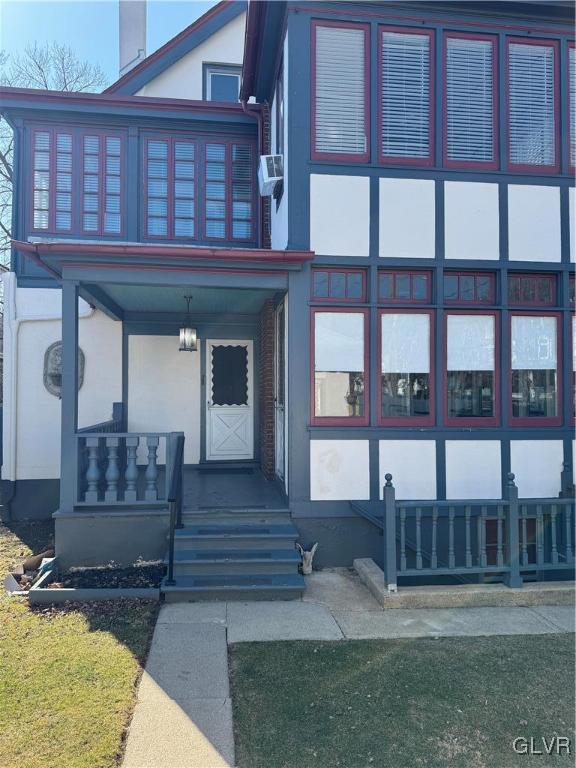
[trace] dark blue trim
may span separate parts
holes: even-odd
[[[88,303],[92,305],[114,320],[122,320],[124,313],[122,308],[113,300],[107,295],[104,289],[97,285],[81,284],[80,289],[80,296]]]
[[[202,62],[202,98],[204,101],[208,101],[208,76],[209,72],[238,75],[241,80],[242,66],[216,62]],[[211,102],[215,100],[210,99]]]

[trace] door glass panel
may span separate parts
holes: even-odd
[[[248,405],[248,352],[246,346],[217,346],[212,348],[212,405]]]

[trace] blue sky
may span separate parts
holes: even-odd
[[[70,45],[80,58],[99,64],[111,83],[118,77],[118,0],[0,0],[0,49],[13,53],[23,50],[27,44],[37,42],[41,44],[55,41]],[[214,5],[216,1],[184,0],[147,0],[147,54],[151,53],[191,23]]]

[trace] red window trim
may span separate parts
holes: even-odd
[[[125,226],[125,219],[124,210],[126,173],[125,162],[126,154],[125,133],[121,131],[114,131],[103,129],[92,129],[84,128],[78,132],[78,149],[80,169],[80,183],[78,212],[80,232],[84,235],[88,235],[121,238],[124,234]],[[84,136],[99,136],[99,148],[98,155],[99,165],[98,176],[99,180],[98,199],[98,230],[85,230],[84,225],[84,179],[85,175],[84,164]],[[120,142],[120,172],[119,176],[120,184],[119,200],[120,212],[120,230],[116,232],[106,232],[104,227],[106,198],[106,138],[118,138]]]
[[[311,269],[311,299],[314,303],[319,302],[332,304],[345,303],[365,303],[367,298],[366,286],[367,282],[365,269],[342,267],[344,268],[332,267],[325,267],[318,266]],[[362,293],[361,297],[331,297],[333,296],[321,297],[314,294],[314,275],[319,272],[324,272],[328,274],[329,285],[328,292],[330,293],[331,280],[334,273],[349,275],[350,274],[360,274],[362,283]]]
[[[31,171],[29,184],[31,189],[29,219],[29,230],[34,233],[45,234],[59,234],[63,233],[70,234],[75,231],[74,225],[77,213],[74,202],[75,198],[74,192],[75,172],[75,131],[67,127],[33,125],[31,129],[30,158],[30,167]],[[57,192],[56,175],[57,171],[56,160],[57,151],[56,142],[57,134],[70,136],[72,148],[71,155],[71,189],[70,193],[72,198],[71,215],[71,227],[66,229],[56,229],[56,196]],[[48,203],[48,228],[35,228],[34,223],[34,213],[35,209],[34,200],[35,184],[34,180],[35,166],[34,160],[35,152],[35,138],[37,133],[49,133],[49,166],[48,170],[49,176]]]
[[[561,362],[562,358],[562,325],[560,312],[542,312],[510,310],[508,323],[509,327],[510,349],[508,390],[509,408],[509,426],[514,427],[560,426],[563,422],[562,378]],[[556,321],[556,355],[557,359],[556,366],[556,380],[557,384],[556,395],[556,409],[557,415],[553,417],[513,417],[512,412],[512,375],[513,371],[512,364],[512,319],[516,316],[539,317],[554,317]]]
[[[310,321],[310,348],[311,352],[310,381],[310,387],[311,399],[310,403],[311,425],[318,426],[365,426],[369,425],[370,411],[370,377],[369,354],[370,345],[369,332],[369,309],[356,307],[327,307],[311,308]],[[315,415],[315,317],[316,313],[346,313],[363,314],[364,320],[364,415],[360,417],[323,417]]]
[[[366,163],[370,161],[371,134],[370,130],[371,122],[370,73],[370,53],[371,45],[370,24],[341,21],[312,19],[311,24],[311,97],[310,114],[311,156],[312,160],[321,160],[341,162]],[[364,103],[365,107],[364,124],[366,139],[366,150],[363,154],[347,153],[343,152],[333,153],[322,152],[316,149],[316,27],[334,27],[346,29],[361,29],[364,34]]]
[[[467,306],[488,307],[496,303],[496,276],[494,272],[455,270],[446,269],[443,274],[443,278],[450,277],[457,277],[459,282],[461,277],[486,277],[489,279],[491,296],[489,302],[482,302],[476,299],[470,300],[461,299],[459,296],[455,299],[446,298],[444,284],[442,287],[442,292],[444,299],[444,303],[449,306]]]
[[[435,150],[434,133],[435,117],[435,30],[391,25],[378,25],[377,49],[377,134],[379,163],[386,165],[434,166],[435,162]],[[430,41],[429,52],[430,64],[429,75],[430,79],[429,86],[429,154],[427,158],[403,157],[389,157],[383,154],[382,141],[382,125],[383,121],[381,96],[382,90],[382,51],[381,38],[384,31],[405,34],[419,34],[428,36]]]
[[[499,103],[499,72],[498,49],[498,36],[487,34],[447,31],[443,35],[442,45],[443,49],[442,54],[443,114],[443,165],[448,168],[472,168],[490,170],[499,169],[499,157],[500,159],[498,113]],[[493,75],[493,110],[492,114],[493,136],[493,160],[487,161],[449,160],[448,155],[448,142],[447,127],[448,123],[447,104],[447,39],[465,39],[489,41],[492,45],[493,57],[492,63]]]
[[[576,384],[576,372],[574,369],[575,365],[574,344],[574,325],[576,321],[576,315],[570,313],[569,318],[568,327],[570,356],[570,377],[571,391],[569,397],[570,401],[569,408],[570,414],[569,423],[573,425],[576,424],[576,417],[574,400],[573,395]]]
[[[442,408],[444,426],[452,427],[492,427],[499,426],[501,417],[500,392],[500,314],[497,310],[473,311],[462,309],[448,309],[443,313],[442,328],[443,349],[442,354],[442,377],[444,392]],[[448,385],[447,356],[448,344],[447,331],[448,317],[452,315],[487,316],[494,317],[495,348],[494,357],[494,415],[490,417],[448,418]]]
[[[566,65],[566,102],[568,106],[568,117],[567,134],[568,138],[567,155],[566,163],[568,167],[568,171],[573,174],[576,170],[576,166],[571,163],[571,149],[573,144],[576,143],[576,136],[572,136],[570,128],[571,125],[570,116],[575,108],[576,110],[576,104],[572,104],[572,101],[570,97],[570,49],[576,48],[576,41],[570,39],[567,44]]]
[[[156,133],[145,135],[143,143],[143,156],[144,208],[143,216],[144,228],[143,234],[146,239],[164,241],[168,240],[185,241],[196,241],[198,237],[198,181],[199,153],[198,142],[195,137],[185,134],[177,135],[169,134]],[[174,146],[175,142],[187,142],[194,145],[194,161],[195,171],[194,182],[195,186],[194,205],[194,237],[175,236],[174,227],[174,196],[175,163]],[[165,141],[168,146],[167,169],[167,235],[154,235],[149,233],[148,228],[148,144],[153,141]]]
[[[553,273],[535,272],[521,272],[510,272],[508,276],[509,289],[508,302],[509,306],[518,307],[531,307],[544,308],[548,307],[552,308],[557,305],[557,275]],[[547,303],[536,301],[513,301],[510,297],[510,281],[515,278],[525,279],[534,278],[546,278],[552,285],[552,301]]]
[[[376,396],[377,407],[378,425],[383,426],[435,426],[435,326],[434,322],[435,312],[430,309],[409,309],[397,307],[393,308],[379,308],[377,314],[377,347],[378,351],[377,366],[377,378],[378,382]],[[381,363],[382,357],[382,326],[381,317],[386,314],[425,314],[429,316],[430,322],[430,330],[429,361],[430,365],[429,382],[429,394],[430,412],[427,416],[417,417],[382,417]]]
[[[504,78],[505,82],[505,125],[506,147],[506,166],[509,171],[549,174],[560,172],[560,155],[561,141],[560,118],[560,64],[559,60],[560,48],[560,41],[555,39],[522,37],[507,37],[505,44]],[[555,160],[553,165],[542,165],[514,163],[510,160],[510,97],[509,66],[509,48],[511,43],[530,45],[539,45],[554,48],[554,114],[555,126],[554,130],[555,152]]]
[[[379,304],[411,304],[426,305],[431,303],[432,291],[432,270],[426,270],[391,268],[378,268],[378,277],[377,300]],[[428,277],[428,284],[426,299],[415,299],[413,296],[413,286],[412,279],[410,279],[410,298],[382,297],[380,294],[380,281],[379,279],[381,274],[385,274],[392,275],[394,279],[394,286],[395,288],[397,277],[407,275],[411,278],[414,276],[424,276]]]

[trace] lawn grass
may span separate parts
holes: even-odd
[[[156,603],[132,601],[74,604],[66,607],[30,609],[25,598],[10,597],[0,592],[0,768],[47,768],[114,768],[121,759],[123,737],[135,700],[135,686],[149,646],[157,611]],[[11,564],[34,551],[46,549],[51,540],[51,525],[44,523],[22,523],[10,527],[0,526],[0,584]]]
[[[230,653],[237,761],[240,768],[508,768],[573,764],[574,756],[538,756],[516,755],[511,748],[515,736],[550,737],[555,734],[570,737],[574,750],[574,638],[569,635],[544,635],[373,641],[244,643],[232,646]]]

